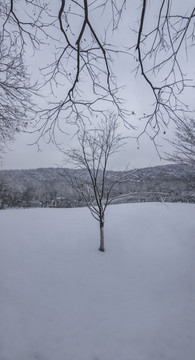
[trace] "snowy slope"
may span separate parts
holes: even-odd
[[[87,174],[87,170],[77,169],[45,168],[40,169],[16,170],[0,170],[0,208],[37,207],[79,207],[83,205],[80,198],[64,177],[67,170],[70,176],[76,177],[83,182],[89,181],[89,174]],[[114,186],[111,196],[115,198],[115,202],[144,202],[155,201],[178,202],[191,202],[195,203],[195,167],[179,164],[173,164],[171,165],[159,166],[134,170],[127,172],[107,171],[107,177],[113,180],[121,179]]]
[[[141,204],[116,205],[108,208],[106,220],[106,253],[98,253],[98,225],[85,208],[81,209],[48,209],[6,210],[0,212],[0,360],[195,360],[195,263],[194,259],[195,243],[195,204],[176,204],[160,205],[151,203]]]

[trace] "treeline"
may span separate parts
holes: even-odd
[[[81,185],[86,181],[90,187],[90,182],[86,172],[81,170],[46,168],[44,169],[18,170],[8,170],[0,171],[0,209],[26,207],[76,207],[84,205],[74,189],[72,189],[67,180],[65,174],[66,172],[70,176],[76,176]],[[112,196],[114,199],[114,203],[153,201],[186,202],[195,202],[195,169],[191,167],[183,165],[167,165],[135,170],[122,173],[121,180],[117,183],[113,189]],[[117,172],[110,171],[107,175],[107,180],[109,183],[109,177],[119,176]]]

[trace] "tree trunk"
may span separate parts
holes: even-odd
[[[103,252],[105,251],[104,244],[104,222],[102,219],[100,222],[100,245],[99,250]]]

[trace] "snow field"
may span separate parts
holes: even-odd
[[[195,243],[195,206],[191,204],[161,204],[130,204],[110,206],[106,214],[105,233],[106,253],[97,252],[99,244],[99,233],[98,224],[91,216],[87,209],[49,209],[7,210],[0,213],[0,360],[185,360],[195,360],[195,263],[194,259]]]

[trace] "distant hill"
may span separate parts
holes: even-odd
[[[13,207],[39,207],[41,206],[50,207],[48,206],[61,207],[84,206],[78,196],[65,179],[65,173],[67,170],[70,176],[75,176],[84,181],[88,182],[89,180],[86,170],[55,168],[40,168],[38,169],[16,170],[0,170],[0,208]],[[115,202],[159,201],[174,201],[195,202],[195,167],[181,164],[173,164],[169,165],[158,166],[132,170],[128,172],[122,172],[108,171],[108,177],[118,177],[119,173],[122,180],[118,182],[113,190],[113,197],[115,197]]]
[[[169,180],[174,179],[181,179],[186,180],[187,178],[190,179],[194,179],[195,181],[195,167],[187,165],[181,164],[171,164],[169,165],[164,165],[160,166],[150,167],[134,170],[131,171],[132,175],[136,177],[138,173],[139,174],[143,174],[144,178],[147,179],[158,179],[160,180],[165,179]]]

